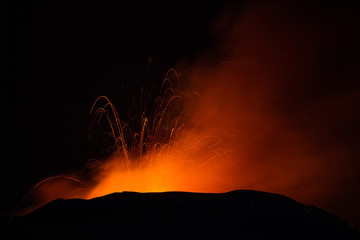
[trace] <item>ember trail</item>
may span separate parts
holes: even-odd
[[[110,129],[110,135],[113,139],[114,153],[117,157],[122,159],[128,164],[136,159],[143,160],[143,155],[149,151],[166,148],[169,150],[171,142],[175,140],[184,124],[180,120],[182,97],[176,94],[177,87],[171,79],[171,75],[175,76],[177,82],[180,82],[179,76],[174,69],[170,69],[166,74],[161,87],[160,94],[153,102],[150,110],[141,108],[148,105],[146,101],[151,100],[145,97],[151,93],[143,94],[143,88],[141,88],[141,97],[140,101],[141,109],[140,117],[131,117],[132,122],[128,123],[121,120],[115,107],[106,96],[101,96],[96,99],[89,113],[93,115],[93,119],[89,133],[89,138],[92,138],[92,133],[100,127],[101,122],[104,118]],[[106,102],[100,107],[96,108],[101,102]],[[129,113],[130,116],[135,113]],[[147,112],[151,113],[147,116]]]

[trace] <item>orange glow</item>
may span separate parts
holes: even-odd
[[[202,79],[205,83],[201,89],[188,89],[182,92],[183,96],[175,95],[176,90],[172,89],[170,96],[162,96],[161,103],[163,107],[158,107],[152,120],[144,117],[141,124],[142,133],[135,133],[140,139],[138,145],[129,147],[124,136],[127,129],[123,127],[115,108],[106,97],[101,97],[96,100],[92,109],[103,98],[105,103],[95,114],[94,121],[101,122],[96,113],[105,114],[107,123],[111,125],[111,131],[118,145],[113,157],[104,163],[96,179],[98,183],[89,193],[86,198],[91,198],[121,191],[152,192],[175,191],[202,192],[224,192],[237,189],[252,189],[286,193],[293,196],[297,191],[300,179],[314,178],[318,171],[319,159],[313,161],[315,153],[308,149],[311,144],[309,136],[289,127],[285,118],[275,111],[273,104],[277,99],[271,96],[275,86],[258,85],[257,81],[245,84],[239,82],[240,73],[236,64],[231,61],[219,65],[203,76],[194,73],[190,82]],[[175,96],[185,103],[186,108],[179,113],[167,114]],[[141,146],[146,146],[147,151],[144,155]],[[253,78],[248,74],[247,78]],[[164,82],[170,80],[165,78]]]

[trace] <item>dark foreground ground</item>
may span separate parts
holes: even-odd
[[[74,199],[66,200],[58,199],[23,217],[16,219],[8,226],[6,235],[11,239],[277,239],[281,238],[292,239],[360,239],[360,235],[358,230],[348,225],[337,217],[317,207],[301,204],[287,197],[281,195],[256,191],[243,190],[219,194],[192,193],[184,192],[146,193],[125,192],[112,194],[90,200]]]

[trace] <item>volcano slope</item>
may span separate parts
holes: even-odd
[[[200,193],[178,192],[148,193],[126,192],[112,194],[90,200],[78,199],[58,199],[23,217],[15,219],[8,227],[8,236],[12,239],[155,239],[277,239],[281,238],[294,239],[311,239],[315,238],[324,239],[360,239],[359,230],[347,224],[339,218],[319,208],[299,203],[283,195],[249,190],[238,190],[225,193]]]

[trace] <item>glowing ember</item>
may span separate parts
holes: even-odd
[[[216,192],[222,192],[236,189],[240,185],[230,160],[226,158],[225,148],[221,144],[221,136],[209,135],[209,131],[201,129],[206,127],[207,121],[193,125],[189,131],[188,126],[190,122],[184,121],[185,110],[180,108],[187,103],[187,99],[176,94],[176,90],[168,74],[173,73],[176,77],[176,81],[180,80],[175,70],[171,69],[166,75],[162,87],[168,84],[168,88],[161,90],[165,94],[157,99],[152,115],[147,118],[143,111],[140,125],[141,133],[133,132],[129,129],[127,124],[122,124],[115,108],[107,98],[103,96],[98,98],[95,102],[91,112],[93,111],[94,107],[102,98],[106,101],[104,106],[97,109],[94,120],[99,123],[104,114],[109,124],[114,141],[117,145],[113,157],[105,163],[98,178],[99,183],[86,197],[90,198],[120,191],[154,192],[169,191]],[[129,136],[129,143],[125,136]],[[193,93],[197,97],[198,93]]]

